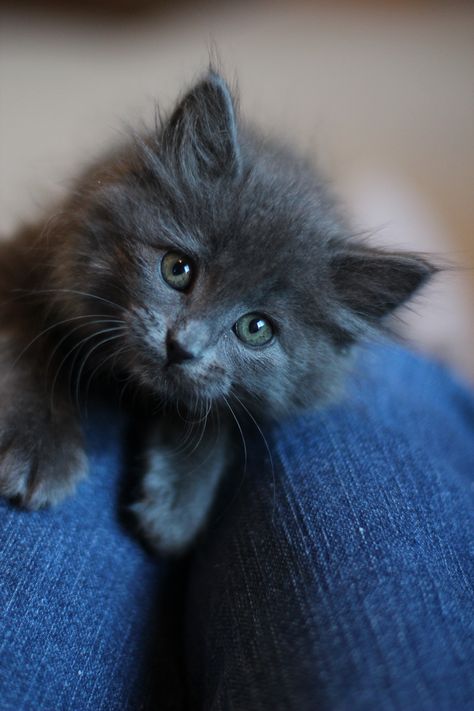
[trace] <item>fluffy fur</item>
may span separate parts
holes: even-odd
[[[143,495],[134,508],[150,541],[163,553],[185,550],[202,527],[229,457],[229,448],[237,428],[230,408],[258,418],[277,418],[327,400],[337,391],[355,343],[385,327],[386,319],[432,275],[433,267],[419,255],[382,252],[354,239],[324,181],[306,164],[241,124],[230,89],[219,75],[212,71],[186,94],[170,117],[153,130],[101,159],[81,177],[67,200],[49,221],[21,232],[0,247],[0,492],[32,508],[59,501],[87,470],[78,417],[78,406],[96,386],[121,390],[124,383],[140,393],[138,402],[151,404]],[[256,347],[240,341],[232,327],[246,313],[263,314],[271,323],[274,335],[270,343]],[[162,275],[162,259],[170,250],[185,255],[193,269],[192,283],[185,292],[171,288]],[[180,452],[187,419],[199,419],[212,410],[220,416],[220,432],[211,421],[202,430],[192,458]]]

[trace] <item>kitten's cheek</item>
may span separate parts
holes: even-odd
[[[144,361],[148,367],[152,367],[156,374],[156,369],[160,369],[166,364],[166,340],[167,326],[163,319],[151,309],[140,307],[133,307],[130,311],[126,318],[127,326],[127,340],[130,344],[130,348],[134,350],[137,358]]]

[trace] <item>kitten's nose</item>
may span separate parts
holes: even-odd
[[[168,336],[166,344],[167,350],[167,365],[182,363],[184,361],[193,359],[195,356],[191,351],[187,350],[177,341],[172,337]]]
[[[208,341],[208,331],[204,324],[196,321],[192,321],[176,329],[168,330],[166,341],[167,357],[167,365],[178,364],[191,360],[199,358],[205,348]]]

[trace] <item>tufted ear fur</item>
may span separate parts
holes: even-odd
[[[226,175],[237,175],[240,171],[240,155],[238,142],[236,109],[233,97],[227,84],[221,76],[211,70],[207,75],[188,92],[177,106],[166,125],[163,134],[164,148],[170,152],[183,176],[189,180],[217,178]]]
[[[337,251],[331,260],[331,277],[339,300],[355,314],[369,322],[374,323],[386,316],[405,303],[437,270],[433,265],[417,254],[398,252],[389,252],[360,245],[346,245]]]

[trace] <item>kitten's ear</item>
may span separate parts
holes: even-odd
[[[214,71],[210,71],[206,76],[187,93],[176,108],[164,129],[163,136],[164,147],[171,151],[180,168],[187,177],[194,178],[202,177],[213,178],[225,175],[237,175],[240,171],[240,155],[238,142],[236,109],[230,89],[222,77]]]
[[[421,256],[410,253],[388,252],[370,247],[346,245],[331,259],[331,272],[332,280],[339,298],[352,312],[371,322],[375,322],[389,314],[408,300],[438,270]]]

